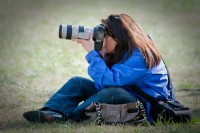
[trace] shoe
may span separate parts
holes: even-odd
[[[58,113],[51,111],[47,111],[35,110],[37,111],[33,111],[25,112],[23,115],[23,116],[27,121],[34,122],[34,123],[37,122],[41,123],[48,122],[46,123],[59,122],[65,122],[66,120],[66,118],[62,115]]]

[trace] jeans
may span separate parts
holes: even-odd
[[[85,108],[90,105],[93,101],[97,101],[101,103],[116,104],[122,104],[132,102],[138,100],[134,96],[124,89],[120,87],[111,87],[105,88],[98,92],[95,88],[94,82],[88,79],[81,77],[72,77],[71,79],[67,81],[67,83],[58,90],[46,103],[43,108],[48,108],[62,112],[62,113],[70,119],[76,121],[80,121],[84,120],[84,118]],[[80,101],[81,102],[84,101],[83,103],[79,105]]]

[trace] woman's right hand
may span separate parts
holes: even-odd
[[[74,41],[79,44],[81,44],[81,45],[88,53],[93,50],[94,50],[94,42],[92,36],[92,34],[90,34],[89,40],[79,39],[72,39],[72,41]]]

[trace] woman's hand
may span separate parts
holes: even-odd
[[[82,47],[88,52],[92,51],[93,49],[94,51],[94,42],[92,38],[92,34],[90,34],[89,40],[79,39],[72,39],[72,41],[74,41],[79,44],[81,44]]]

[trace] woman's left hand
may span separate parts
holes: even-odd
[[[79,39],[72,39],[72,41],[74,41],[79,44],[81,44],[82,47],[88,52],[92,51],[93,49],[94,51],[94,42],[92,36],[92,34],[90,34],[89,40]]]

